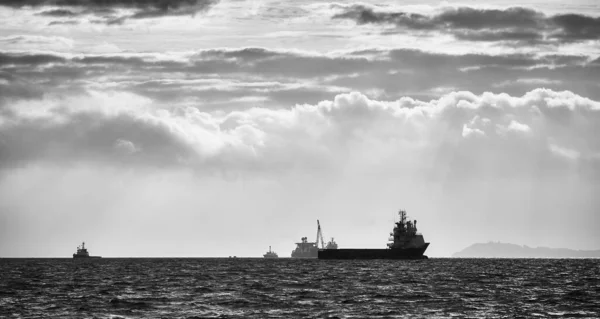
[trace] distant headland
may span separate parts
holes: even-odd
[[[530,247],[507,243],[493,242],[489,242],[487,243],[476,243],[460,251],[453,254],[452,257],[473,258],[600,258],[600,250],[576,250],[564,248]]]

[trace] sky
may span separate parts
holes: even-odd
[[[596,1],[369,1],[351,2],[255,0],[8,0],[0,3],[0,257],[69,257],[83,240],[92,255],[111,257],[260,257],[270,247],[282,257],[289,256],[301,237],[316,238],[317,218],[327,239],[334,237],[340,248],[385,248],[397,211],[405,208],[429,244],[428,257],[446,257],[476,242],[499,241],[523,245],[579,249],[600,249],[600,68],[600,3]]]

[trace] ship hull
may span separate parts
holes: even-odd
[[[317,258],[319,249],[315,246],[314,246],[309,249],[303,250],[295,249],[291,254],[292,259],[293,258]]]
[[[73,258],[78,259],[94,259],[103,258],[100,256],[85,256],[75,255],[74,253]]]
[[[299,253],[297,252],[293,252],[291,255],[292,258],[312,258],[314,259],[318,257],[318,251],[316,248],[315,250],[308,252],[303,252]]]
[[[427,259],[428,257],[424,255],[424,253],[430,243],[426,243],[424,246],[418,248],[396,249],[323,249],[318,251],[318,259]]]

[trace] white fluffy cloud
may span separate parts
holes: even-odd
[[[435,154],[442,157],[451,149],[460,150],[465,159],[463,163],[446,164],[459,166],[497,161],[489,154],[502,154],[507,166],[539,159],[552,157],[591,158],[600,151],[600,103],[566,91],[560,92],[538,89],[519,97],[489,93],[478,95],[467,92],[454,92],[429,102],[405,98],[394,101],[375,101],[357,92],[337,95],[334,100],[279,109],[254,108],[230,112],[203,112],[194,107],[158,105],[143,97],[128,93],[113,92],[109,93],[92,92],[86,95],[7,104],[0,118],[1,147],[4,164],[52,161],[99,161],[109,164],[186,166],[201,171],[218,170],[266,172],[290,168],[306,170],[338,169],[342,165],[371,166],[375,169],[387,161],[402,163],[407,168],[419,168],[421,158]]]

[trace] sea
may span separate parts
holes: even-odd
[[[241,258],[109,258],[82,260],[70,259],[5,259],[0,259],[0,318],[296,318],[600,318],[600,259],[480,259],[432,258],[425,260],[373,260],[351,261],[283,258],[275,259]]]

